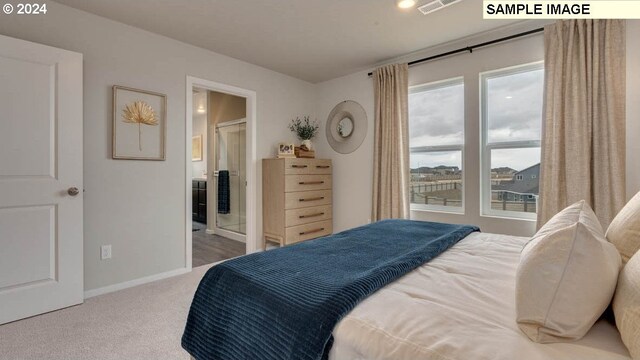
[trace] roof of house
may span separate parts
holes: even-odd
[[[533,178],[531,176],[525,177],[521,180],[517,180],[515,176],[525,173],[530,173],[535,172],[539,174],[539,170],[540,164],[536,164],[520,171],[515,174],[512,180],[503,182],[499,184],[492,185],[492,190],[502,190],[516,193],[525,194],[539,194],[539,175]]]

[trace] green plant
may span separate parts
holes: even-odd
[[[311,122],[309,116],[304,116],[302,120],[297,116],[296,119],[292,120],[288,127],[291,131],[296,133],[297,137],[301,140],[311,140],[316,134],[319,128],[319,126],[316,121]]]

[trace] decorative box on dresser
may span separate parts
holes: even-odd
[[[279,243],[283,246],[332,234],[332,167],[331,160],[322,159],[287,158],[285,159],[263,159],[263,219],[264,247],[267,240]]]

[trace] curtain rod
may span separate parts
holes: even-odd
[[[489,41],[478,44],[465,47],[432,56],[408,62],[408,66],[412,66],[433,60],[449,56],[460,53],[467,52],[472,53],[474,49],[480,48],[499,43],[522,37],[538,33],[544,31],[544,28],[539,28],[532,30],[523,32],[512,35]],[[370,78],[373,74],[373,72],[369,72],[368,75]]]

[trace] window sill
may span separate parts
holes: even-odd
[[[442,214],[461,215],[465,215],[463,208],[457,208],[451,209],[443,207],[428,207],[412,204],[409,210],[413,212],[435,213]]]
[[[484,213],[479,216],[482,218],[488,218],[506,220],[512,220],[532,222],[534,223],[537,222],[537,215],[532,217],[530,216],[523,216],[516,213],[516,214],[507,213],[503,214],[489,213]]]

